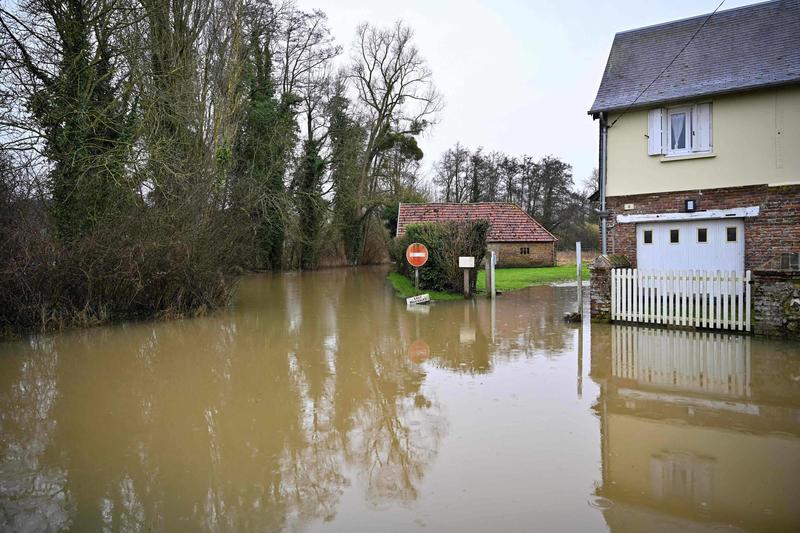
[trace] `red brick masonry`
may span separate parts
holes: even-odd
[[[609,253],[625,255],[635,268],[636,256],[635,223],[616,223],[616,215],[684,212],[684,200],[697,199],[698,211],[756,206],[760,206],[760,216],[745,219],[745,269],[754,269],[779,253],[800,251],[800,185],[772,187],[761,185],[753,186],[609,197],[606,202],[611,215],[609,219]],[[626,203],[634,203],[635,209],[623,210]]]

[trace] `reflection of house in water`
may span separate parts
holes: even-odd
[[[601,420],[603,482],[595,494],[611,501],[603,515],[612,531],[673,529],[679,527],[700,530],[724,524],[756,529],[793,529],[800,523],[800,506],[796,505],[800,488],[800,385],[790,377],[800,375],[800,362],[789,345],[760,343],[748,337],[723,334],[677,331],[620,326],[595,326],[592,337],[592,378],[602,386],[595,408]]]

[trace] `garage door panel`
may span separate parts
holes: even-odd
[[[636,229],[637,245],[637,264],[640,269],[651,270],[734,270],[743,274],[744,268],[744,225],[742,219],[666,222],[638,224]],[[676,229],[678,233],[678,243],[671,242],[671,233]],[[645,234],[652,231],[652,243],[645,243]],[[699,229],[705,229],[705,243],[703,241]],[[728,241],[729,228],[732,228],[730,237],[736,240]]]

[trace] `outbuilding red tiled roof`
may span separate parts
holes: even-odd
[[[413,204],[400,204],[398,214],[397,235],[404,235],[406,226],[413,223],[475,220],[487,220],[491,224],[486,242],[552,242],[558,240],[551,233],[514,203],[494,202],[465,204],[441,203]]]

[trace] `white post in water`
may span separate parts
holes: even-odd
[[[576,260],[577,282],[577,312],[580,317],[582,314],[582,265],[581,246],[581,242],[577,240],[576,245]]]
[[[495,282],[496,278],[495,273],[496,275],[496,252],[491,250],[490,255],[491,281],[491,286],[488,288],[490,292],[490,296],[493,300],[496,296],[496,284]]]
[[[464,273],[464,297],[469,299],[470,293],[470,269],[474,268],[475,264],[475,258],[470,256],[459,256],[459,268],[462,268]]]
[[[494,299],[496,295],[495,288],[495,272],[496,254],[494,251],[490,251],[486,259],[485,276],[486,286],[486,290],[490,298]]]

